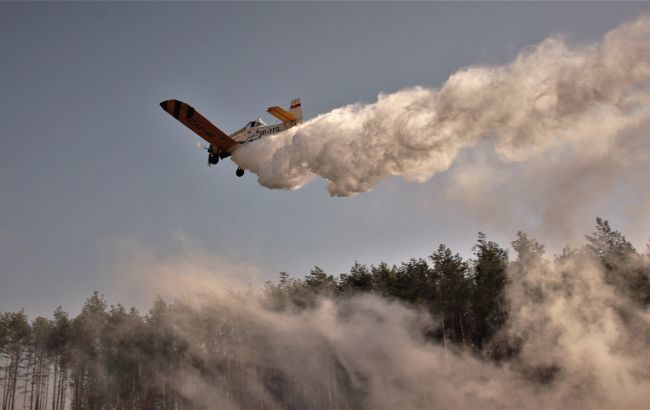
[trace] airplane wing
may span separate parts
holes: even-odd
[[[186,103],[176,100],[167,100],[160,103],[160,105],[164,110],[197,134],[213,146],[223,151],[232,152],[239,143],[232,139],[203,116],[192,107]]]
[[[267,112],[280,120],[284,123],[291,122],[295,122],[298,118],[293,114],[277,106],[273,106],[275,107],[268,107]]]

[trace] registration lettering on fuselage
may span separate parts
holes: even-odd
[[[276,126],[272,127],[268,127],[260,128],[256,129],[254,133],[246,138],[245,142],[251,142],[261,138],[263,136],[275,133],[280,132],[281,128],[280,126]]]

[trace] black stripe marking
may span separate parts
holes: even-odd
[[[177,100],[174,100],[174,106],[173,113],[172,115],[178,120],[179,118],[181,106],[181,102]]]
[[[193,107],[188,105],[187,108],[186,118],[188,119],[192,117],[193,116],[195,111]]]

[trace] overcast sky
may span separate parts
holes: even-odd
[[[208,169],[206,153],[194,147],[200,139],[161,110],[158,103],[171,97],[190,103],[227,133],[260,116],[269,123],[265,110],[270,105],[288,106],[290,99],[301,96],[306,119],[348,103],[374,101],[380,92],[391,92],[414,85],[438,87],[457,69],[474,64],[501,64],[512,60],[520,49],[559,33],[573,43],[597,42],[605,32],[650,10],[648,3],[195,3],[0,3],[0,139],[0,312],[25,307],[29,313],[46,314],[59,304],[73,313],[94,289],[104,292],[112,301],[141,306],[151,300],[126,291],[117,272],[136,249],[163,259],[190,247],[225,260],[228,266],[253,266],[263,280],[275,278],[279,270],[302,276],[315,264],[336,275],[358,260],[362,263],[397,262],[428,255],[441,242],[468,256],[479,229],[506,246],[519,229],[543,233],[533,209],[506,229],[456,205],[437,193],[449,190],[450,180],[444,173],[421,185],[396,178],[384,181],[371,192],[348,198],[330,198],[321,179],[295,191],[270,190],[259,186],[254,175],[235,178],[235,165],[228,160]],[[579,229],[592,226],[597,215],[607,217],[624,230],[635,225],[621,208],[604,205],[583,214],[574,222]],[[642,230],[630,232],[639,246],[646,237]]]

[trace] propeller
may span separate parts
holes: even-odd
[[[196,144],[196,148],[198,149],[202,149],[206,151],[211,155],[212,155],[209,147],[204,146],[204,145],[197,141]],[[213,164],[210,161],[210,155],[208,158],[208,167],[212,167]]]

